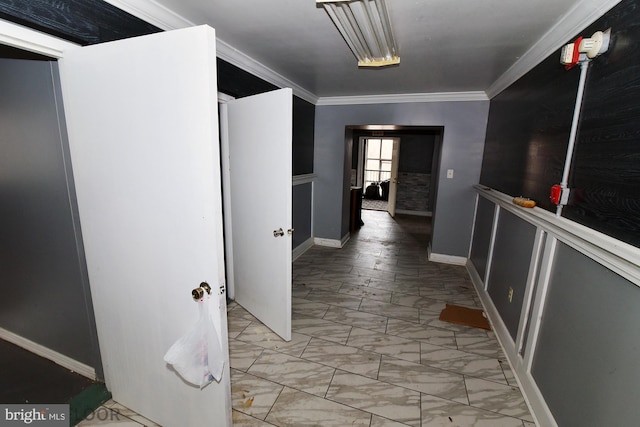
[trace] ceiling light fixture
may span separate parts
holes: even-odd
[[[400,60],[395,40],[392,31],[387,8],[384,0],[316,0],[317,5],[321,3],[358,61],[358,66],[365,67],[378,67],[399,64]]]

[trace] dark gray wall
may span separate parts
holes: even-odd
[[[640,85],[636,82],[640,63],[640,0],[624,0],[579,34],[588,37],[596,31],[612,28],[609,51],[590,62],[569,183],[573,195],[563,212],[563,216],[636,246],[640,247],[640,162],[637,157],[640,143]],[[481,179],[481,183],[511,195],[529,197],[537,201],[538,206],[553,212],[556,207],[548,200],[550,186],[561,182],[580,72],[579,66],[567,71],[559,64],[559,49],[491,101],[490,113]]]
[[[486,275],[490,246],[490,241],[495,209],[494,204],[482,197],[478,197],[478,202],[473,239],[471,251],[470,255],[470,259],[479,275],[483,281]]]
[[[76,204],[70,165],[58,75],[56,62],[0,60],[0,183],[0,285],[2,293],[0,300],[0,326],[19,335],[97,369],[101,373],[101,366]]]
[[[293,218],[293,227],[294,229],[292,247],[295,248],[309,239],[312,235],[312,226],[311,222],[312,210],[312,183],[306,183],[304,184],[294,185],[292,189],[293,209],[294,207]]]
[[[440,254],[467,257],[470,241],[474,207],[475,193],[472,186],[478,183],[483,150],[489,101],[475,101],[471,102],[443,102],[332,106],[316,106],[314,153],[314,170],[318,177],[315,192],[314,232],[317,237],[338,240],[347,235],[349,224],[349,193],[351,166],[351,135],[345,135],[345,127],[372,124],[393,124],[409,126],[444,126],[444,130],[440,160],[442,166],[438,179],[439,185],[433,221],[432,252]],[[455,179],[446,179],[446,171],[449,167],[456,170]]]
[[[519,323],[532,253],[536,229],[533,225],[523,221],[513,214],[505,210],[501,210],[499,215],[493,257],[488,282],[488,292],[513,339],[515,340]],[[509,288],[513,288],[513,296],[510,302],[508,298]]]
[[[398,167],[399,172],[427,174],[431,174],[433,152],[434,154],[435,135],[426,135],[402,135],[401,140]]]
[[[536,353],[533,362],[532,373],[559,426],[599,427],[604,426],[637,426],[640,419],[640,406],[638,402],[638,385],[640,381],[640,311],[640,290],[637,286],[566,245],[560,243],[555,257]]]
[[[292,170],[294,176],[313,173],[313,158],[315,115],[315,106],[312,104],[300,98],[294,96],[293,105],[293,130],[292,153]]]

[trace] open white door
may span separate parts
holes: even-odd
[[[292,236],[292,109],[293,97],[291,88],[274,91],[227,102],[228,118],[231,211],[233,219],[232,228],[235,301],[285,340],[291,340],[291,288]]]
[[[116,401],[164,426],[231,426],[231,412],[225,296],[217,292],[224,279],[217,108],[215,33],[210,27],[195,27],[69,50],[60,62],[61,80],[84,245],[106,383]],[[210,284],[221,309],[214,320],[218,321],[226,364],[220,384],[215,382],[201,390],[184,382],[163,360],[164,353],[198,318],[197,306],[190,294],[203,280]]]
[[[396,209],[397,186],[398,184],[398,171],[399,155],[400,139],[394,137],[393,141],[392,156],[391,173],[389,189],[389,195],[387,207],[387,210],[391,217],[395,217]]]

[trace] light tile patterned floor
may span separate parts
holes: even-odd
[[[437,319],[446,302],[481,307],[464,267],[433,263],[426,260],[431,220],[423,217],[400,216],[394,221],[386,212],[363,211],[364,227],[341,249],[314,247],[296,261],[293,270],[293,339],[285,343],[236,303],[229,304],[228,310],[233,416],[234,426],[437,426],[532,427],[534,423],[507,362],[492,332],[442,322]],[[120,407],[128,426],[154,425]],[[80,426],[105,425],[86,420]]]

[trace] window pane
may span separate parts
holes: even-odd
[[[365,169],[368,170],[378,170],[379,168],[379,161],[377,160],[367,160]]]
[[[381,140],[379,139],[368,139],[367,142],[367,157],[370,158],[379,158],[380,152],[380,144]]]
[[[380,170],[383,171],[391,171],[391,161],[381,161],[381,166]]]
[[[394,140],[388,139],[387,139],[382,140],[381,158],[384,159],[392,159],[393,141]]]

